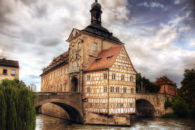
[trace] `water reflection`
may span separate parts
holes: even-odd
[[[186,119],[145,119],[141,119],[135,123],[135,124],[130,127],[123,127],[105,126],[86,125],[72,124],[64,120],[47,116],[41,115],[37,115],[36,124],[36,130],[87,130],[127,130],[131,129],[132,130],[191,130],[195,129],[195,127],[194,120]]]

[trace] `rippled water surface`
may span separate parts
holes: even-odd
[[[85,129],[90,130],[195,130],[195,120],[187,119],[160,119],[162,118],[154,119],[141,119],[139,120],[130,127],[123,127],[105,126],[86,125],[75,124],[67,123],[69,122],[60,119],[42,115],[37,115],[36,122],[36,130],[87,130]]]

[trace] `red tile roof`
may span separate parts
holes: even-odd
[[[108,49],[104,50],[98,54],[98,56],[86,70],[87,71],[97,70],[104,69],[111,67],[114,63],[117,57],[121,50],[122,46],[123,45],[120,45],[116,47],[112,47]]]
[[[59,56],[53,59],[53,60],[49,65],[49,66],[44,69],[43,68],[43,73],[40,75],[43,75],[48,72],[52,70],[58,66],[62,64],[67,64],[68,63],[68,59],[69,55],[68,56],[69,53],[67,52],[69,51],[65,52]]]
[[[5,59],[0,59],[0,66],[12,67],[19,68],[19,62],[17,61],[12,60],[8,60],[4,58]]]
[[[160,85],[158,86],[169,84],[167,85],[172,85],[176,86],[176,83],[175,83],[169,79],[165,76],[159,78],[157,78],[155,82],[156,85]]]

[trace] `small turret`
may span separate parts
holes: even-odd
[[[101,15],[102,13],[101,6],[98,2],[97,0],[95,0],[95,1],[91,6],[91,11],[90,9],[91,15],[91,24],[101,25]]]

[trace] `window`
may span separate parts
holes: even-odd
[[[14,76],[16,75],[15,70],[11,70],[11,75]]]
[[[98,104],[96,102],[95,107],[96,108],[98,108]]]
[[[107,60],[109,60],[114,56],[109,56],[108,55]]]
[[[60,84],[60,91],[62,91],[62,84]]]
[[[116,87],[116,92],[119,93],[119,87]]]
[[[104,109],[106,108],[106,104],[104,102],[102,105],[103,110]]]
[[[97,50],[97,43],[94,43],[93,46],[93,51],[96,52]]]
[[[107,79],[107,74],[105,72],[104,76],[104,79]]]
[[[131,94],[135,93],[134,92],[134,89],[132,87],[131,89]]]
[[[78,61],[78,67],[80,67],[80,58]]]
[[[111,104],[111,108],[114,108],[114,104]]]
[[[130,108],[134,107],[133,106],[133,104],[130,104]]]
[[[120,103],[117,103],[117,108],[120,108]]]
[[[3,75],[7,75],[7,69],[3,69]]]
[[[90,75],[87,75],[87,79],[89,82],[90,79]]]
[[[92,103],[89,103],[89,108],[92,108]]]
[[[133,82],[133,76],[130,76],[130,82]]]
[[[121,108],[123,108],[123,106],[125,105],[121,104]]]
[[[124,81],[124,75],[121,75],[121,80]]]
[[[115,80],[115,74],[112,74],[112,80]]]
[[[107,87],[104,87],[104,92],[107,92]]]
[[[102,58],[98,58],[97,57],[96,62],[99,62],[101,59]]]
[[[127,88],[123,88],[123,93],[126,93],[127,92]]]
[[[80,43],[78,43],[78,50],[80,50]]]
[[[110,92],[114,92],[114,87],[111,87],[110,90]]]
[[[91,88],[87,87],[87,93],[90,93],[90,89]]]
[[[66,89],[66,82],[64,85],[64,92]]]
[[[72,62],[72,67],[74,67],[74,62]]]

